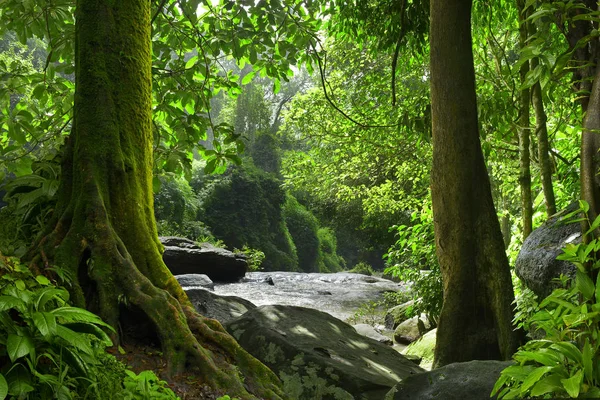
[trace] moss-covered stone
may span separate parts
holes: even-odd
[[[437,329],[433,329],[425,334],[421,338],[407,346],[401,353],[405,355],[417,357],[421,359],[419,366],[427,370],[431,370],[434,359],[434,353],[436,342]]]

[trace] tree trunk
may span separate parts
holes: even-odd
[[[76,6],[76,83],[73,128],[65,149],[58,201],[52,221],[44,235],[30,253],[33,268],[43,269],[51,263],[72,273],[72,299],[76,305],[95,311],[107,322],[134,338],[157,341],[161,345],[171,374],[189,371],[205,379],[205,383],[237,396],[277,398],[282,395],[277,377],[268,369],[242,349],[217,321],[204,318],[197,314],[183,291],[162,260],[162,246],[158,240],[153,208],[152,181],[152,163],[150,2],[143,0],[114,1],[104,0],[78,0]]]
[[[588,107],[584,118],[581,149],[581,198],[589,204],[590,208],[588,214],[589,220],[593,222],[600,214],[600,153],[599,155],[600,144],[600,65],[596,70],[591,92],[589,98]],[[583,231],[587,230],[586,226]]]
[[[477,359],[509,359],[519,346],[519,333],[513,330],[511,322],[513,315],[511,304],[514,298],[508,262],[504,249],[502,236],[494,205],[479,138],[470,22],[471,0],[431,0],[430,61],[433,146],[432,193],[437,254],[444,283],[444,302],[439,322],[435,355],[435,365],[440,366],[455,362]]]
[[[530,91],[528,87],[520,90],[519,105],[520,112],[518,133],[520,169],[519,178],[519,182],[521,193],[521,204],[523,227],[522,235],[524,241],[532,231],[533,210],[532,203],[530,159]],[[525,48],[528,35],[527,23],[526,19],[527,15],[524,11],[524,0],[518,0],[517,3],[519,13],[519,41],[521,48]],[[525,62],[520,66],[520,83],[523,84],[529,71],[529,64]]]

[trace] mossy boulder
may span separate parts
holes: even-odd
[[[524,242],[515,264],[515,271],[518,277],[541,299],[550,294],[559,285],[552,280],[563,274],[569,277],[574,277],[576,268],[572,263],[555,259],[562,253],[562,249],[569,243],[577,244],[581,242],[582,237],[580,223],[567,223],[564,216],[577,209],[578,204],[574,203],[562,211],[554,215],[538,228],[533,231]]]
[[[401,353],[409,357],[413,357],[421,360],[419,365],[426,370],[431,370],[434,358],[434,354],[436,342],[437,328],[428,332],[416,341],[407,346]]]
[[[399,324],[409,319],[408,312],[415,304],[414,300],[411,300],[400,305],[390,308],[386,313],[384,320],[384,324],[386,328],[391,330],[396,328]]]
[[[291,398],[311,400],[322,399],[381,399],[397,382],[423,370],[391,348],[376,341],[358,334],[354,328],[326,313],[307,308],[290,306],[263,306],[249,311],[239,318],[231,321],[225,325],[227,329],[243,347],[273,370],[283,382],[285,391]]]
[[[512,361],[471,361],[467,362],[450,364],[437,369],[408,377],[393,388],[385,395],[384,400],[432,400],[436,399],[443,400],[489,400],[492,389],[502,370],[511,365]]]
[[[425,314],[421,314],[421,315],[413,317],[399,324],[394,331],[394,338],[395,342],[403,344],[410,344],[419,338],[432,328],[431,323]]]
[[[241,316],[250,310],[257,307],[252,302],[236,296],[222,296],[214,293],[207,289],[201,288],[192,288],[185,290],[187,295],[195,309],[202,315],[211,318],[215,319],[224,324]]]

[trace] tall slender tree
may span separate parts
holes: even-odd
[[[43,270],[51,263],[68,270],[75,278],[72,289],[74,303],[99,313],[112,326],[122,323],[124,331],[155,338],[160,342],[171,374],[187,371],[196,372],[210,384],[242,397],[279,398],[282,393],[275,375],[241,348],[216,321],[204,318],[197,314],[176,280],[163,263],[154,218],[152,188],[152,162],[150,1],[142,0],[115,1],[107,0],[78,0],[76,4],[76,38],[75,51],[76,81],[73,128],[66,146],[58,199],[53,219],[47,230],[30,254],[34,265]],[[234,364],[238,366],[245,378],[240,376]]]
[[[493,202],[479,137],[471,33],[471,0],[432,0],[430,4],[430,52],[432,125],[433,143],[432,195],[437,253],[444,284],[444,301],[439,323],[434,365],[441,366],[454,362],[478,359],[509,359],[519,345],[519,333],[513,330],[511,302],[514,298],[508,263],[498,220]]]

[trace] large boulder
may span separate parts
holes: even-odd
[[[570,277],[574,277],[576,269],[572,263],[555,259],[558,255],[562,254],[562,249],[569,243],[580,243],[582,237],[579,223],[565,223],[565,215],[577,209],[579,204],[573,203],[564,210],[553,216],[541,226],[533,231],[524,242],[515,264],[515,270],[517,275],[525,284],[531,290],[542,299],[551,293],[554,288],[558,287],[557,283],[551,281],[556,278],[563,274]]]
[[[214,283],[207,275],[201,274],[186,274],[182,275],[175,275],[175,277],[178,282],[183,289],[200,287],[205,288],[210,290],[214,290]]]
[[[310,400],[324,398],[347,399],[380,399],[399,381],[409,376],[424,371],[390,347],[358,334],[354,328],[324,312],[302,307],[274,305],[259,307],[249,311],[241,317],[226,324],[226,328],[244,348],[274,371],[283,382],[284,390],[291,398]]]
[[[399,324],[405,321],[409,318],[407,314],[409,310],[414,307],[415,301],[411,300],[409,301],[391,308],[387,311],[384,318],[384,322],[386,329],[394,330]]]
[[[394,340],[398,343],[405,344],[409,344],[420,338],[424,334],[432,328],[431,322],[427,318],[426,314],[422,314],[419,316],[415,316],[399,324],[394,331]]]
[[[208,243],[202,243],[198,245],[194,242],[188,239],[176,237],[159,237],[160,240],[164,247],[163,260],[173,275],[194,274],[206,274],[213,282],[235,282],[243,278],[247,270],[248,265],[245,255],[238,253],[234,253],[228,250],[216,247]]]
[[[391,338],[384,335],[372,326],[368,324],[356,324],[351,326],[361,335],[365,336],[383,344],[390,345],[394,344]]]
[[[199,313],[204,316],[215,319],[224,324],[239,317],[248,311],[257,307],[252,302],[236,296],[220,296],[206,289],[200,288],[194,288],[185,291],[192,304]]]
[[[502,370],[511,365],[512,361],[471,361],[467,362],[450,364],[437,369],[408,377],[399,383],[385,396],[384,400],[431,400],[435,399],[444,400],[489,400],[491,392]]]
[[[434,359],[434,354],[436,342],[437,328],[426,333],[420,338],[406,347],[402,352],[402,354],[408,357],[412,357],[420,360],[419,366],[427,370],[431,370]]]

